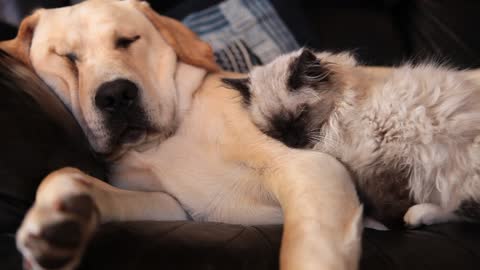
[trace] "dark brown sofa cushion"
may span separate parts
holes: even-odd
[[[152,269],[171,270],[241,270],[278,270],[278,256],[282,229],[280,225],[262,226],[247,226],[212,223],[178,222],[127,222],[102,225],[90,245],[79,269],[84,270],[109,269],[122,270]],[[427,227],[419,230],[382,232],[366,229],[363,239],[363,251],[360,270],[367,270],[477,270],[480,264],[480,226],[475,224],[444,224]],[[3,269],[20,269],[20,255],[15,251],[13,235],[0,235],[0,253]]]
[[[10,233],[15,232],[22,219],[25,212],[33,202],[36,189],[41,180],[49,173],[57,169],[68,166],[78,167],[101,178],[105,177],[105,170],[102,162],[94,156],[82,131],[75,120],[62,103],[35,75],[15,60],[0,51],[0,154],[0,233]]]

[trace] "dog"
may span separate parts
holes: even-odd
[[[261,131],[290,147],[320,151],[335,156],[349,168],[360,194],[367,215],[391,227],[398,227],[403,221],[409,227],[454,221],[480,221],[480,83],[471,79],[468,72],[455,70],[431,63],[415,65],[407,64],[394,69],[387,75],[378,79],[365,73],[351,54],[347,53],[334,54],[327,52],[316,54],[307,48],[280,57],[268,65],[253,69],[247,78],[223,80],[242,94],[245,106],[250,112],[252,120]]]
[[[83,129],[94,150],[112,160],[109,185],[74,168],[65,168],[51,173],[40,183],[34,204],[27,213],[17,233],[17,245],[24,257],[25,263],[33,269],[73,269],[80,261],[88,241],[99,224],[111,221],[146,220],[187,220],[255,224],[284,223],[280,259],[280,269],[357,269],[360,252],[362,209],[348,170],[332,156],[316,151],[293,149],[265,135],[253,124],[238,92],[225,87],[221,81],[223,77],[237,77],[242,75],[221,72],[215,62],[211,48],[181,23],[157,14],[144,2],[136,1],[90,0],[74,6],[56,9],[41,9],[23,20],[16,39],[0,43],[1,48],[32,69],[47,83],[72,112]]]

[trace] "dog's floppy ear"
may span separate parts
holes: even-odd
[[[166,41],[175,51],[180,60],[191,65],[204,68],[210,71],[219,71],[220,69],[216,62],[211,46],[207,43],[199,39],[198,36],[184,25],[178,21],[158,14],[153,10],[152,10],[147,2],[139,1],[133,1],[133,3],[152,23]]]
[[[31,44],[35,29],[40,17],[40,10],[27,17],[22,21],[17,34],[16,38],[6,41],[0,42],[0,48],[15,58],[27,65],[31,67],[30,54],[30,50]]]

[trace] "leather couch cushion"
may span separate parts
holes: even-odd
[[[173,270],[193,269],[202,270],[241,270],[270,270],[278,269],[278,258],[282,228],[280,225],[258,226],[245,226],[214,223],[178,222],[125,222],[104,224],[92,240],[79,270],[113,269],[120,270],[152,269]],[[393,231],[383,231],[365,230],[363,241],[363,251],[360,270],[444,270],[477,270],[480,263],[480,224],[461,224],[442,224],[426,227],[419,230]],[[14,247],[14,235],[2,235],[0,239],[0,255],[2,259],[2,269],[19,269],[20,256]]]
[[[106,224],[100,227],[98,232],[92,240],[79,270],[113,269],[120,270],[155,269],[170,270],[196,269],[215,270],[271,270],[278,269],[278,256],[282,229],[280,225],[260,226],[247,226],[212,223],[178,222],[127,222]],[[442,224],[426,227],[420,230],[394,231],[382,231],[366,230],[363,239],[363,252],[360,270],[449,270],[453,269],[464,270],[477,270],[480,263],[480,224],[462,224]],[[2,260],[2,269],[13,270],[20,269],[20,256],[14,247],[14,235],[2,235],[0,239],[0,256]]]
[[[172,269],[227,269],[231,270],[242,269],[278,269],[278,256],[282,229],[280,225],[262,226],[247,226],[212,223],[176,222],[133,222],[129,223],[108,224],[102,227],[92,242],[81,269],[87,270],[94,269],[153,269],[158,266],[165,270]],[[363,255],[361,261],[361,269],[366,270],[406,269],[411,270],[433,270],[452,269],[473,270],[479,269],[480,261],[480,224],[444,224],[426,227],[419,230],[385,231],[366,230],[363,239]]]
[[[36,189],[41,180],[49,173],[57,169],[68,166],[78,167],[93,175],[105,179],[105,169],[102,162],[93,155],[82,131],[75,120],[56,96],[31,72],[15,60],[7,56],[0,50],[0,125],[1,129],[0,136],[0,233],[14,232],[23,218],[24,213],[30,206],[33,201]]]
[[[480,67],[480,35],[477,34],[480,21],[479,13],[480,11],[480,1],[470,0],[457,0],[413,1],[409,0],[404,3],[400,11],[401,17],[400,23],[403,25],[407,40],[410,42],[410,48],[412,56],[419,60],[428,59],[460,68],[476,68]]]

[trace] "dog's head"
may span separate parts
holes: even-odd
[[[339,100],[345,87],[344,71],[346,67],[355,65],[355,59],[348,54],[335,54],[327,53],[317,54],[307,49],[303,49],[279,57],[272,62],[264,66],[254,68],[247,79],[224,79],[224,82],[232,88],[240,91],[245,105],[251,114],[252,120],[260,130],[290,147],[301,148],[310,148],[319,140],[320,132],[323,125],[329,118]]]
[[[71,110],[85,131],[94,149],[100,153],[110,154],[128,146],[141,144],[153,138],[164,137],[175,131],[178,91],[175,76],[181,62],[193,66],[212,71],[217,70],[212,51],[209,45],[201,41],[193,32],[177,21],[157,14],[144,2],[133,0],[122,1],[106,0],[90,0],[78,5],[57,9],[39,10],[22,22],[17,37],[13,40],[2,43],[0,47],[33,68],[36,72],[56,93]]]

